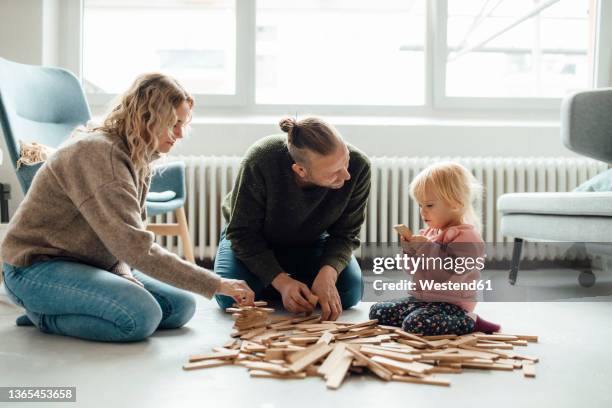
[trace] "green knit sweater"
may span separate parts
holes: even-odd
[[[296,183],[291,167],[294,162],[289,154],[285,136],[274,135],[259,140],[247,152],[243,160],[232,192],[228,194],[223,205],[223,214],[227,222],[226,238],[230,240],[232,249],[237,257],[267,286],[283,270],[273,252],[274,248],[296,245],[302,246],[314,243],[325,231],[329,234],[320,265],[330,265],[340,273],[350,262],[352,251],[360,245],[359,232],[365,218],[365,210],[370,188],[370,164],[366,155],[354,147],[347,145],[350,153],[349,172],[352,178],[339,189],[330,189],[321,187],[303,188]]]

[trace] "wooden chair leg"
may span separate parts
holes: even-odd
[[[184,209],[184,206],[174,211],[179,228],[179,236],[181,240],[183,245],[183,249],[186,259],[191,262],[195,264],[195,261],[192,244],[191,243],[187,221]]]

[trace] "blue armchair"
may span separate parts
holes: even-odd
[[[69,135],[75,127],[85,124],[91,117],[85,95],[78,79],[71,73],[64,69],[20,64],[0,58],[0,119],[9,154],[24,194],[28,189],[36,171],[40,166],[22,166],[17,170],[16,165],[20,155],[19,141],[35,142],[52,147],[58,147]],[[149,224],[148,229],[156,234],[167,235],[178,235],[183,242],[184,253],[187,260],[194,262],[193,250],[191,244],[184,209],[185,196],[184,163],[172,163],[163,170],[155,173],[152,180],[151,191],[147,198],[147,211],[150,216],[175,211],[177,224]]]

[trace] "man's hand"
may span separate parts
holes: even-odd
[[[244,280],[226,279],[222,279],[219,287],[216,293],[232,297],[239,305],[244,306],[249,306],[254,304],[254,293]]]
[[[322,320],[336,320],[342,312],[342,306],[336,284],[338,273],[334,268],[328,265],[324,265],[320,270],[312,285],[312,290],[314,294],[318,296],[321,309]]]
[[[284,307],[290,312],[295,313],[305,312],[309,313],[313,311],[314,307],[308,300],[312,295],[309,288],[304,284],[292,278],[286,273],[283,272],[278,275],[275,278],[272,282],[273,287],[281,294]]]

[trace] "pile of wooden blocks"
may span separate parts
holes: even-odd
[[[525,377],[535,377],[535,365],[539,358],[515,352],[514,347],[526,347],[529,342],[537,342],[537,336],[521,335],[471,333],[467,335],[422,336],[406,332],[396,327],[379,325],[376,320],[354,323],[322,321],[320,316],[293,317],[272,315],[274,310],[266,307],[266,302],[256,302],[255,306],[227,308],[235,319],[233,339],[221,347],[216,347],[209,353],[191,356],[184,369],[191,370],[235,364],[246,367],[252,377],[288,379],[300,379],[310,376],[324,377],[328,388],[337,390],[348,375],[370,372],[386,381],[397,381],[444,386],[450,386],[450,381],[435,374],[458,374],[470,369],[511,371],[521,368]]]

